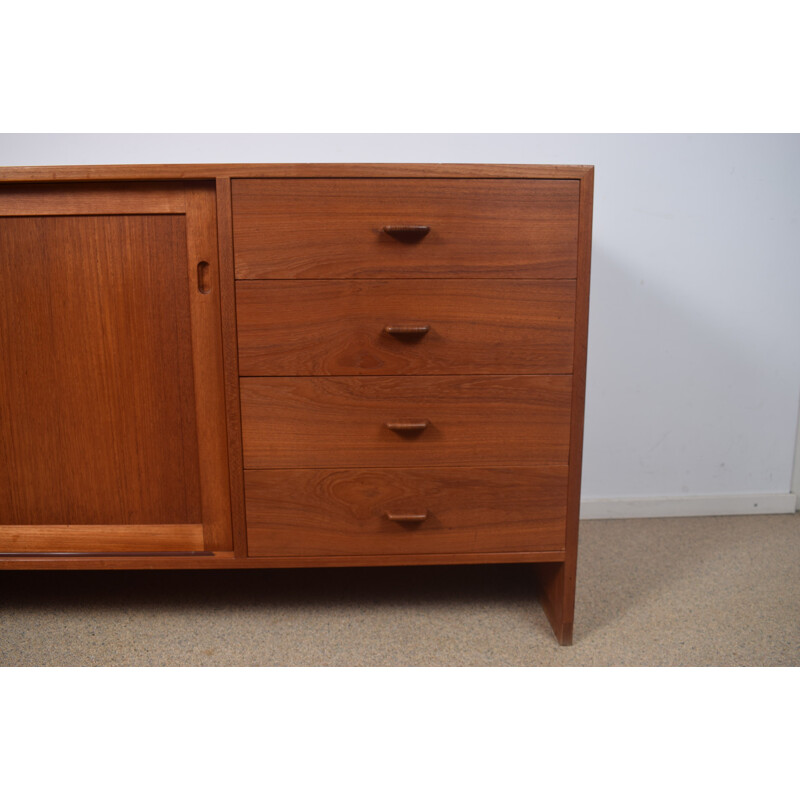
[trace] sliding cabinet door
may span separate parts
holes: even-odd
[[[214,186],[200,183],[67,183],[0,186],[0,552],[185,552],[231,550],[230,504],[223,386]]]

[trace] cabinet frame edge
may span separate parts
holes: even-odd
[[[372,163],[291,163],[250,164],[158,164],[31,166],[0,166],[0,183],[32,182],[93,181],[212,180],[236,178],[494,178],[521,179],[577,179],[582,181],[593,173],[594,167],[585,165],[479,164],[457,164],[435,163],[424,164]]]

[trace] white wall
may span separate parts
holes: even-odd
[[[232,135],[6,135],[0,135],[0,165],[121,163],[323,161],[551,163],[595,164],[596,170],[593,266],[584,466],[584,512],[589,516],[784,511],[795,507],[791,488],[800,388],[800,135],[478,135],[468,134],[372,135]]]

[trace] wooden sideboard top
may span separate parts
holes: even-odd
[[[580,179],[592,174],[595,167],[586,165],[460,164],[439,163],[429,164],[367,163],[275,163],[271,164],[157,164],[49,166],[0,166],[0,182],[41,181],[144,180],[207,180],[231,178],[261,178],[274,177],[295,178],[328,177],[351,178],[420,178],[433,177],[464,178],[513,178]]]

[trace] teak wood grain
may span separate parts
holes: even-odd
[[[572,643],[574,619],[582,466],[590,288],[594,170],[590,168],[581,183],[579,226],[579,249],[575,323],[576,344],[573,367],[573,386],[570,418],[570,468],[567,499],[566,547],[563,563],[540,565],[536,567],[543,607],[560,644],[568,645]]]
[[[185,212],[184,192],[185,188],[182,183],[156,182],[140,182],[124,184],[118,183],[81,183],[8,184],[0,186],[0,216],[87,215],[132,214],[181,214]]]
[[[216,219],[216,204],[213,184],[188,184],[186,189],[188,269],[186,280],[190,288],[191,335],[194,376],[196,388],[194,396],[198,426],[198,444],[205,546],[210,550],[232,550],[231,513],[220,304],[220,284]],[[199,267],[201,263],[205,265],[204,278],[201,285]]]
[[[568,462],[571,380],[569,376],[405,376],[397,377],[341,377],[241,378],[244,468],[325,467],[363,466],[526,465]],[[427,421],[426,430],[414,436],[389,430],[387,422]]]
[[[573,630],[588,318],[593,172],[592,166],[414,164],[211,164],[0,168],[0,569],[188,569],[529,562],[558,642],[570,644]]]
[[[202,518],[194,398],[188,288],[183,274],[187,258],[184,216],[35,216],[0,218],[0,387],[0,525],[107,524],[200,523]]]
[[[239,400],[239,371],[237,337],[236,333],[237,317],[232,240],[232,219],[230,179],[218,179],[215,186],[217,208],[220,298],[222,333],[222,345],[225,391],[229,478],[231,498],[231,515],[233,548],[236,555],[243,558],[247,556],[246,530],[244,500],[240,405]]]
[[[255,569],[278,568],[428,565],[525,563],[538,564],[552,562],[563,562],[564,549],[531,551],[432,553],[406,553],[373,555],[311,556],[234,557],[231,552],[188,554],[173,552],[107,555],[96,553],[50,553],[24,554],[0,551],[0,570],[166,570],[189,569]]]
[[[300,163],[248,164],[237,163],[233,164],[167,164],[51,166],[22,166],[0,167],[0,182],[93,181],[173,181],[243,178],[290,178],[297,179],[320,178],[412,178],[417,179],[440,178],[463,179],[486,178],[515,179],[550,179],[583,180],[594,168],[590,166],[570,165],[411,163],[394,164],[386,163]]]
[[[26,551],[61,552],[101,551],[120,552],[204,550],[203,528],[202,524],[138,525],[0,525],[0,552],[22,552]]]
[[[331,470],[246,470],[245,477],[250,556],[264,556],[482,552],[560,550],[564,544],[567,466],[535,468],[383,469]],[[386,512],[402,515],[410,511],[421,516],[425,511],[425,521],[411,524],[392,521]]]
[[[4,345],[0,362],[0,548],[15,543],[15,549],[79,550],[196,550],[196,530],[203,529],[201,545],[212,550],[230,548],[230,512],[222,378],[213,185],[172,186],[96,184],[86,188],[43,185],[0,189],[5,215],[0,218],[0,331]],[[203,294],[198,289],[198,259],[207,264]],[[20,529],[29,526],[26,546],[20,546]]]
[[[236,275],[238,279],[337,278],[574,278],[576,273],[579,181],[439,180],[366,179],[290,180],[237,180],[232,181]],[[383,231],[385,225],[426,225],[431,232],[416,244],[399,241]]]
[[[575,299],[575,281],[427,280],[376,280],[237,281],[237,301],[240,374],[247,376],[286,375],[319,375],[568,373],[572,372]],[[389,335],[385,327],[408,324],[429,327],[421,337]]]

